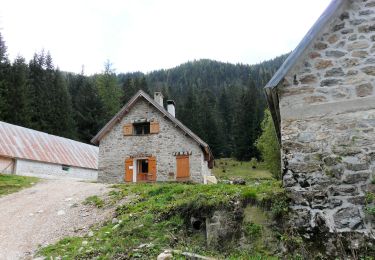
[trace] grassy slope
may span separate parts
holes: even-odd
[[[213,174],[220,180],[230,180],[238,178],[241,178],[247,181],[262,180],[271,180],[273,179],[270,173],[265,168],[262,164],[255,161],[244,162],[240,162],[233,159],[227,158],[215,160],[215,167],[213,170]]]
[[[129,195],[135,196],[135,200],[118,208],[117,212],[120,223],[115,225],[109,222],[102,227],[94,229],[94,236],[80,238],[76,237],[64,239],[56,244],[41,249],[40,253],[48,258],[60,256],[64,259],[83,259],[97,257],[101,259],[131,259],[135,258],[146,259],[155,259],[157,255],[165,249],[171,248],[214,256],[236,259],[240,256],[248,257],[258,253],[253,251],[244,252],[236,246],[230,246],[223,252],[207,249],[204,232],[194,232],[188,228],[191,215],[197,214],[204,215],[215,209],[228,208],[232,201],[239,200],[255,200],[260,203],[267,203],[284,192],[280,187],[280,183],[275,181],[266,181],[257,185],[242,186],[225,184],[213,185],[203,185],[168,183],[125,185],[117,185],[118,190],[111,193],[112,200],[117,201]]]
[[[105,203],[113,203],[127,197],[134,197],[132,203],[120,206],[117,210],[117,217],[121,222],[117,224],[110,221],[103,226],[93,228],[93,237],[78,237],[66,238],[55,244],[41,249],[39,253],[47,258],[60,256],[64,259],[88,259],[92,258],[105,259],[153,259],[165,249],[169,248],[229,259],[260,259],[260,255],[266,256],[268,260],[271,254],[265,249],[263,237],[259,233],[271,232],[263,224],[265,215],[257,213],[260,209],[246,207],[243,225],[245,233],[249,235],[254,245],[247,249],[239,249],[237,245],[229,245],[221,251],[207,248],[206,243],[205,233],[193,231],[189,224],[191,215],[208,216],[215,209],[225,209],[230,210],[233,201],[252,201],[256,204],[272,204],[270,214],[278,214],[285,209],[285,205],[278,203],[283,193],[280,182],[274,180],[267,171],[261,169],[261,166],[253,162],[237,162],[231,159],[221,159],[216,161],[216,167],[213,173],[220,179],[227,179],[242,178],[247,180],[248,185],[244,186],[227,184],[209,185],[173,183],[139,184],[133,185],[116,185],[117,190],[111,193],[111,201]],[[251,219],[247,215],[247,211],[251,212]],[[262,221],[253,218],[258,215]],[[251,168],[254,163],[258,169]],[[84,204],[93,199],[89,198]],[[273,200],[278,197],[278,201]]]
[[[38,178],[32,177],[27,177],[15,175],[1,174],[0,175],[0,196],[19,191],[20,190],[31,186],[38,181]]]

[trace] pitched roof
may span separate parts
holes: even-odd
[[[137,100],[143,98],[151,104],[158,110],[167,118],[194,140],[197,142],[208,156],[209,157],[208,161],[212,161],[213,157],[212,153],[207,143],[206,143],[195,134],[187,127],[174,117],[161,106],[152,98],[148,94],[141,90],[139,90],[121,109],[98,133],[91,141],[92,143],[97,144],[99,143],[101,139],[105,136],[105,134],[109,132],[115,124],[119,122],[130,110]]]
[[[98,147],[92,145],[86,144],[69,139],[52,135],[42,132],[2,122],[0,120],[0,156],[38,161],[87,168],[94,169],[98,169]]]
[[[300,59],[300,58],[311,45],[316,38],[322,31],[329,22],[334,18],[344,5],[348,3],[348,0],[332,0],[330,4],[297,46],[294,50],[288,57],[271,79],[265,86],[265,91],[267,98],[268,105],[269,105],[279,139],[280,141],[280,119],[278,97],[276,91],[274,90],[289,72],[296,64]]]

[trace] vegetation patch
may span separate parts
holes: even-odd
[[[233,245],[228,245],[224,250],[209,248],[206,243],[205,224],[204,218],[210,218],[215,210],[226,210],[230,212],[240,203],[244,205],[250,200],[260,205],[272,206],[274,199],[282,197],[283,190],[279,181],[269,180],[257,184],[245,185],[234,185],[224,184],[212,185],[168,183],[125,185],[114,185],[117,189],[109,194],[113,202],[119,201],[131,196],[133,200],[118,207],[116,221],[110,221],[102,227],[93,230],[93,236],[66,238],[55,244],[41,249],[39,253],[49,258],[60,257],[64,259],[153,259],[165,249],[171,249],[211,256],[222,258],[234,259],[254,257],[269,254],[264,251],[245,250]],[[263,226],[257,223],[243,222],[242,233],[247,234],[254,239],[260,236],[263,232]],[[202,229],[195,230],[191,222],[192,216],[202,219]]]
[[[260,163],[255,160],[241,162],[230,158],[223,158],[215,160],[215,167],[213,170],[213,174],[220,180],[234,180],[239,178],[243,179],[248,182],[251,182],[265,180],[272,180],[273,178],[271,174],[264,163]]]
[[[36,183],[39,179],[35,177],[29,177],[14,175],[4,174],[0,174],[0,196],[16,192],[24,188],[30,187],[31,186]]]
[[[98,208],[102,208],[104,205],[104,200],[99,197],[96,195],[92,196],[87,197],[83,203],[85,205],[92,205],[97,207]]]

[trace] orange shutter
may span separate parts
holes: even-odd
[[[155,167],[157,166],[156,163],[156,157],[149,157],[148,160],[149,171],[148,175],[148,179],[151,181],[156,181],[157,168]]]
[[[123,127],[123,132],[125,136],[127,136],[132,135],[133,131],[133,128],[132,123],[127,123],[129,124],[125,124]]]
[[[133,159],[130,158],[125,160],[125,182],[132,182],[133,180]]]
[[[189,156],[187,155],[178,155],[180,156],[176,156],[177,170],[176,179],[181,180],[185,180],[189,179],[190,175],[189,158]]]
[[[152,121],[154,122],[150,122],[150,133],[153,134],[159,133],[159,122]]]

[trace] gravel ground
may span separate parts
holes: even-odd
[[[105,184],[90,183],[71,180],[42,180],[34,186],[30,188],[0,198],[0,259],[12,260],[15,259],[32,259],[36,249],[41,245],[45,245],[53,243],[66,236],[75,236],[87,233],[90,226],[108,219],[113,213],[113,208],[105,208],[101,209],[88,205],[82,205],[82,201],[89,196],[96,195],[103,195],[111,189]]]

